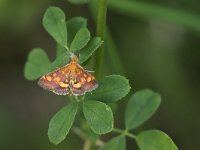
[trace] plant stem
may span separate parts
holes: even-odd
[[[128,132],[128,130],[123,130],[116,128],[115,129],[114,127],[113,132],[123,134],[128,137],[133,138],[131,139],[136,139],[136,136],[133,134]]]
[[[118,73],[116,74],[124,75],[125,73],[125,71],[123,67],[123,63],[122,63],[119,55],[118,52],[117,48],[115,44],[111,33],[108,27],[109,26],[106,26],[105,37],[106,44],[105,48],[107,53],[106,54],[106,55],[109,59],[109,61],[111,68],[108,68],[112,70],[111,72]],[[93,18],[96,24],[97,20],[97,12],[98,0],[92,0],[87,4],[89,4],[89,8],[92,14]]]
[[[83,150],[90,150],[91,146],[92,146],[92,142],[87,136],[80,128],[74,127],[72,130],[75,134],[79,136],[81,139],[85,141],[84,144]]]
[[[72,127],[72,131],[77,135],[83,140],[86,140],[88,137],[87,136],[80,128],[74,127],[73,129]]]
[[[73,126],[72,131],[83,140],[86,141],[89,139],[88,135],[79,128],[78,127],[74,127]],[[100,139],[97,139],[95,143],[96,146],[101,147],[106,143]]]
[[[105,144],[105,142],[99,139],[97,140],[96,141],[95,145],[99,147],[103,147]]]
[[[104,42],[105,38],[105,31],[106,21],[107,5],[107,0],[99,0],[98,3],[97,25],[96,33],[97,31],[97,36],[100,36]],[[102,68],[103,64],[104,52],[104,45],[102,46],[97,50],[96,57],[95,67],[96,73],[97,78],[100,78],[103,72]]]
[[[89,139],[85,140],[85,141],[84,145],[83,150],[90,150],[92,145],[92,141]]]

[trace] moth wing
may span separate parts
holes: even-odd
[[[75,95],[83,95],[86,93],[84,92],[89,92],[97,88],[98,86],[98,84],[94,76],[86,71],[79,65],[77,63],[76,74],[76,82],[73,86],[71,90],[71,92]]]
[[[65,66],[50,73],[45,75],[39,79],[38,84],[38,85],[47,90],[54,92],[56,94],[61,95],[65,95],[69,93],[69,83],[68,79],[69,73],[68,65]]]

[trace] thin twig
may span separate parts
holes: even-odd
[[[92,145],[92,141],[89,139],[85,140],[85,141],[84,145],[83,150],[90,150],[90,149]]]
[[[94,144],[98,147],[103,147],[105,144],[105,142],[99,139],[95,141],[97,142]]]
[[[86,143],[86,141],[90,140],[91,142],[92,144],[92,142],[89,138],[81,129],[77,127],[73,127],[72,130],[75,134],[79,136],[81,139],[85,141],[85,146],[86,144],[88,145],[86,146],[90,146],[88,144],[90,144],[88,143],[90,142]],[[95,143],[95,144],[97,147],[101,147],[105,145],[105,142],[100,139],[97,139]]]
[[[87,135],[79,128],[78,127],[74,127],[73,129],[72,127],[72,131],[77,135],[83,140],[84,140],[88,139]]]
[[[129,130],[125,129],[127,130],[123,130],[116,128],[114,128],[112,132],[119,133],[119,134],[123,134],[128,137],[134,139],[136,139],[136,135],[133,134],[127,131]]]

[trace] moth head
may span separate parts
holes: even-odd
[[[77,62],[78,61],[78,57],[73,53],[70,53],[70,56],[71,62]]]

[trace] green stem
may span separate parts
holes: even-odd
[[[87,140],[88,137],[87,136],[80,128],[76,127],[72,128],[72,131],[77,135],[83,140]]]
[[[104,42],[105,38],[105,31],[106,21],[107,5],[107,0],[99,0],[98,3],[98,11],[97,22],[97,26],[96,33],[97,31],[97,36],[100,36]],[[96,59],[95,66],[96,74],[97,78],[100,78],[103,72],[102,70],[104,54],[104,46],[101,46],[97,51],[96,55]]]
[[[83,150],[90,150],[92,146],[92,141],[90,139],[86,139],[88,140],[85,140]]]
[[[85,141],[84,144],[83,150],[90,150],[92,145],[92,142],[88,137],[80,128],[75,127],[71,129],[73,130],[72,131],[77,135],[83,140]]]
[[[114,128],[112,132],[123,134],[128,137],[134,139],[136,139],[136,136],[133,134],[128,132],[128,130],[123,130],[116,128]]]
[[[113,39],[112,35],[108,27],[109,26],[106,26],[105,37],[106,44],[105,48],[106,52],[106,55],[109,61],[110,67],[111,72],[116,73],[122,75],[126,74],[125,73],[125,71],[123,67],[123,63],[122,63],[118,53],[118,51]],[[98,0],[92,0],[88,2],[89,5],[88,5],[91,12],[94,20],[96,24],[97,20],[97,12]]]

